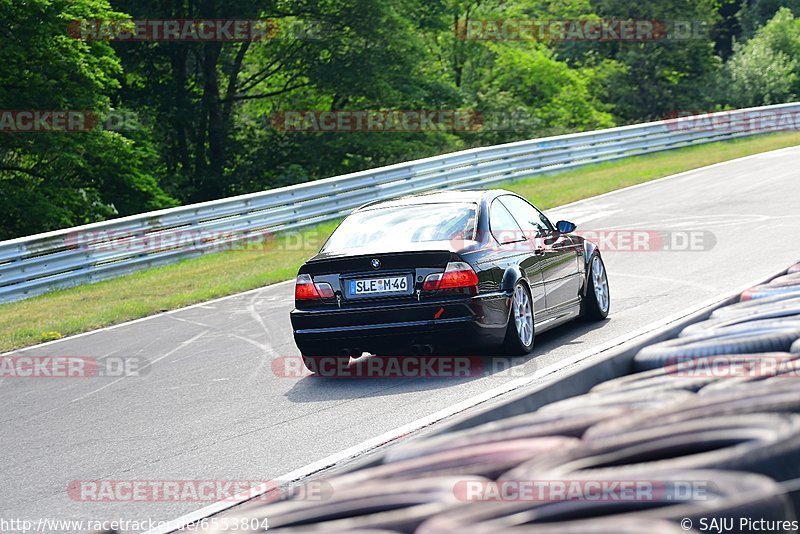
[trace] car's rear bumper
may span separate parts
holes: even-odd
[[[291,317],[295,341],[302,354],[309,355],[339,354],[345,351],[364,351],[374,353],[409,353],[413,345],[432,345],[435,353],[499,345],[504,339],[509,311],[509,298],[504,292],[457,300],[447,300],[432,302],[417,302],[397,305],[353,307],[316,310],[292,310]]]

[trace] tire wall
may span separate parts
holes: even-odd
[[[762,521],[760,531],[787,532],[797,529],[800,504],[800,276],[800,263],[767,282],[674,321],[655,331],[590,357],[545,385],[534,385],[460,417],[447,426],[402,441],[348,469],[319,478],[328,490],[323,501],[288,497],[272,503],[246,503],[223,514],[232,518],[269,517],[270,530],[300,532],[403,532],[425,534],[452,532],[646,532],[653,534],[691,531],[709,520],[734,527],[725,532],[750,532],[740,521]],[[655,491],[623,498],[591,498],[586,482],[602,485],[644,485]],[[532,481],[545,482],[545,493],[524,493],[519,489]],[[567,494],[555,492],[554,486],[577,489]]]

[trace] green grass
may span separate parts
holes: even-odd
[[[138,318],[293,278],[299,266],[316,251],[337,224],[327,223],[305,230],[298,235],[279,237],[267,245],[246,250],[234,250],[212,254],[94,284],[53,292],[19,302],[0,305],[0,351],[5,351]],[[593,165],[550,176],[525,179],[499,186],[515,191],[545,209],[688,170],[736,158],[800,144],[800,133],[782,133],[680,149]]]
[[[283,236],[259,246],[252,246],[245,250],[231,250],[207,255],[97,283],[52,292],[22,301],[0,305],[0,352],[106,326],[290,279],[295,276],[299,265],[318,250],[338,223],[326,223],[287,237]]]

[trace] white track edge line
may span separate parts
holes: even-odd
[[[242,292],[224,296],[209,300],[196,303],[183,307],[154,314],[92,330],[37,344],[18,348],[8,352],[0,354],[0,356],[4,356],[11,355],[20,351],[26,351],[43,347],[83,337],[97,333],[111,330],[145,321],[199,307],[207,306],[222,301],[255,293],[286,284],[293,283],[295,280],[286,280],[269,284]]]

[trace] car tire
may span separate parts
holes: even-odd
[[[755,286],[745,291],[741,295],[740,300],[745,301],[756,300],[781,295],[788,297],[800,295],[800,284],[795,282],[794,283],[766,284]]]
[[[523,439],[558,436],[579,438],[588,428],[608,419],[625,415],[630,411],[614,407],[592,406],[573,413],[558,412],[554,413],[531,412],[490,422],[474,427],[410,440],[388,450],[383,463],[402,461],[442,452]]]
[[[800,313],[779,317],[770,317],[764,318],[758,317],[744,318],[737,320],[720,321],[714,320],[705,321],[691,325],[683,330],[679,335],[680,338],[702,335],[709,335],[717,333],[725,334],[742,333],[758,334],[777,330],[794,329],[800,328]]]
[[[630,412],[652,409],[682,402],[687,402],[696,397],[694,393],[686,389],[675,388],[670,390],[665,387],[658,391],[654,391],[643,389],[629,391],[625,390],[612,392],[588,393],[554,402],[541,407],[538,412],[545,414],[556,413],[579,413],[584,409],[592,407],[617,408],[623,408]]]
[[[760,354],[761,358],[752,360],[747,369],[743,371],[733,368],[731,377],[726,378],[722,377],[704,387],[697,393],[702,396],[712,395],[718,392],[730,391],[734,388],[750,388],[754,386],[766,386],[767,381],[771,379],[781,379],[797,377],[800,370],[800,360],[797,354],[780,353]]]
[[[511,305],[505,339],[503,346],[504,352],[508,355],[514,356],[527,355],[533,350],[535,334],[534,325],[533,304],[530,291],[525,283],[520,281],[516,283],[511,299]]]
[[[291,532],[386,534],[414,531],[419,524],[433,516],[460,505],[452,488],[463,481],[463,477],[426,477],[416,480],[368,480],[356,486],[342,486],[337,478],[318,479],[309,483],[309,488],[325,489],[323,494],[311,494],[307,497],[286,497],[274,502],[257,497],[220,515],[223,520],[212,525],[210,530],[204,529],[204,534],[249,534],[264,533],[266,529],[258,527],[268,521],[269,528]],[[489,482],[480,477],[474,476],[470,480]]]
[[[749,309],[746,313],[741,313],[729,316],[717,317],[713,316],[706,320],[689,325],[680,332],[679,337],[686,337],[691,335],[700,334],[716,329],[749,324],[757,327],[765,325],[767,320],[785,322],[794,319],[800,321],[800,299],[793,303],[790,299],[787,303],[781,303]],[[774,324],[782,324],[777,322]]]
[[[615,476],[624,477],[638,471],[675,471],[705,469],[719,469],[755,472],[780,481],[792,480],[800,476],[800,416],[794,414],[754,413],[730,418],[710,417],[664,423],[647,428],[635,427],[602,437],[586,432],[582,446],[566,448],[550,454],[537,456],[501,476],[500,479],[529,480],[539,478],[555,480],[567,475],[592,480]],[[795,494],[795,505],[799,496]]]
[[[787,274],[782,275],[770,281],[768,285],[784,286],[787,285],[796,285],[800,284],[800,272],[787,272]]]
[[[487,477],[493,480],[503,473],[533,458],[555,454],[558,451],[565,451],[583,445],[579,438],[563,436],[542,436],[537,437],[473,445],[447,450],[435,451],[406,459],[399,459],[393,462],[386,459],[379,465],[345,473],[336,478],[341,486],[355,487],[371,480],[412,479],[428,477],[449,476],[470,476]]]
[[[501,534],[539,532],[540,527],[546,532],[596,532],[559,527],[575,520],[596,522],[597,526],[605,524],[608,528],[599,532],[627,532],[619,526],[627,520],[665,520],[677,523],[688,518],[697,524],[704,517],[709,523],[713,519],[745,517],[779,521],[795,519],[793,511],[780,485],[766,476],[751,473],[719,470],[697,470],[674,472],[640,470],[631,476],[623,477],[613,475],[603,478],[591,478],[592,482],[629,480],[656,483],[659,489],[647,503],[632,503],[630,499],[571,499],[515,500],[503,502],[466,503],[447,511],[437,514],[414,530],[416,534],[438,534],[454,532],[473,532],[477,534]],[[706,499],[687,500],[684,487],[687,481],[704,484],[708,495]],[[587,480],[563,475],[548,479],[537,473],[531,480],[554,480],[584,484]],[[661,530],[638,530],[654,534]]]
[[[710,334],[706,334],[675,338],[648,346],[637,353],[633,362],[635,370],[642,371],[654,369],[685,360],[721,355],[775,352],[788,352],[791,346],[800,336],[800,329],[787,327],[786,329],[778,329],[755,333],[727,332],[720,330]]]
[[[787,306],[800,305],[800,291],[791,293],[775,295],[759,299],[738,302],[718,309],[711,314],[710,319],[719,319],[750,315],[758,313],[762,310],[772,309],[782,306]]]
[[[597,321],[606,319],[609,313],[611,300],[607,274],[603,261],[599,254],[593,253],[588,264],[587,275],[587,288],[585,294],[581,300],[581,307],[580,314],[583,319],[590,321]]]
[[[668,366],[663,368],[625,376],[628,380],[617,379],[611,380],[609,386],[591,391],[595,393],[611,394],[619,387],[630,393],[644,391],[651,393],[657,393],[665,391],[679,391],[683,390],[695,393],[717,380],[715,377],[704,377],[681,376],[678,366]],[[661,371],[661,373],[648,376],[637,376]]]
[[[793,383],[783,378],[781,383],[750,383],[745,387],[720,390],[700,391],[693,399],[645,412],[635,413],[625,418],[610,419],[599,422],[587,430],[582,437],[586,442],[616,436],[639,429],[646,429],[703,418],[712,418],[736,420],[739,416],[756,413],[785,413],[796,414],[800,413],[800,394]]]
[[[569,519],[529,524],[520,527],[510,527],[506,530],[491,523],[486,523],[468,526],[475,528],[477,532],[484,532],[482,528],[490,529],[499,534],[510,534],[522,532],[532,532],[536,534],[606,534],[610,532],[617,534],[685,534],[686,530],[675,523],[662,519],[621,514],[615,514],[608,516]],[[453,531],[466,531],[467,526],[453,527]]]

